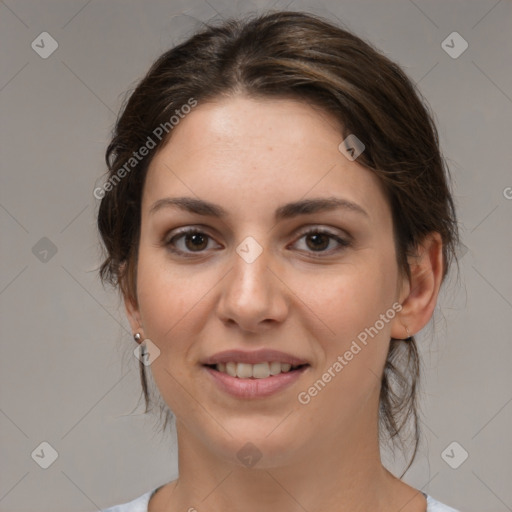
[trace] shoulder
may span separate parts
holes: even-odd
[[[151,496],[155,493],[158,487],[147,492],[133,500],[129,502],[122,504],[116,505],[106,509],[105,509],[100,512],[148,512],[148,506]]]
[[[429,495],[426,496],[427,504],[427,512],[459,512],[459,511],[455,509],[436,500]]]
[[[129,502],[111,507],[100,512],[147,512],[148,508],[148,504],[152,495],[159,489],[156,488],[149,491]],[[429,495],[426,496],[427,504],[427,512],[459,512],[459,511],[434,499],[434,498]]]

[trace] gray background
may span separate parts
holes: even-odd
[[[400,64],[417,84],[436,114],[443,150],[452,172],[463,241],[460,281],[446,282],[434,321],[419,336],[424,363],[422,445],[416,463],[403,479],[455,507],[470,512],[512,511],[512,389],[510,377],[512,292],[512,188],[511,155],[512,74],[510,70],[512,6],[509,1],[360,1],[289,2],[167,1],[23,1],[0,1],[1,67],[0,90],[1,123],[0,128],[2,182],[0,202],[1,244],[0,306],[2,342],[0,408],[0,511],[90,511],[129,500],[177,476],[176,448],[172,437],[161,439],[151,416],[142,414],[137,360],[131,353],[135,346],[115,292],[102,289],[95,270],[100,262],[95,220],[98,203],[91,191],[102,182],[104,150],[125,90],[130,89],[159,54],[191,33],[200,21],[270,7],[309,11],[342,21],[358,35],[369,40]],[[455,30],[470,44],[467,50],[455,60],[446,53],[440,43]],[[43,30],[49,32],[60,46],[45,60],[30,47]],[[42,469],[30,454],[45,440],[59,453],[49,469]],[[468,459],[455,470],[440,455],[453,440],[469,453]],[[402,467],[398,458],[390,467],[400,475]],[[451,459],[461,458],[462,449],[456,446]],[[56,254],[43,252],[55,245]]]

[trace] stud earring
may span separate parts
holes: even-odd
[[[138,343],[142,342],[141,341],[141,337],[140,333],[136,333],[134,336],[134,340]]]
[[[405,326],[405,328],[407,335],[406,341],[409,341],[411,338],[412,337],[407,326]]]

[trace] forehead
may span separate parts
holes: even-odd
[[[292,147],[301,152],[318,147],[319,143],[323,146],[335,144],[341,133],[337,119],[318,107],[291,99],[254,99],[241,96],[225,98],[211,102],[200,104],[173,129],[170,145],[181,146],[184,151],[192,149],[207,151],[212,148],[237,151],[241,155],[260,150],[264,147],[271,151],[274,147],[288,148]]]
[[[246,202],[266,204],[273,202],[281,204],[285,199],[294,200],[310,195],[321,196],[335,193],[360,204],[376,218],[383,215],[388,208],[380,182],[374,174],[354,161],[350,161],[337,149],[343,138],[340,124],[335,117],[313,105],[292,99],[255,99],[236,97],[198,105],[174,127],[169,141],[154,157],[148,170],[143,201],[143,208],[164,195],[193,195],[215,201],[216,195],[219,202]]]

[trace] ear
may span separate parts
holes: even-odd
[[[126,295],[123,295],[123,298],[126,312],[133,334],[140,333],[143,339],[145,338],[144,334],[142,330],[142,323],[140,317],[140,313],[137,305],[134,300]]]
[[[133,334],[137,333],[137,332],[141,334],[142,339],[146,339],[142,328],[142,324],[140,312],[136,297],[132,297],[128,291],[127,287],[123,286],[121,287],[126,314]],[[122,264],[120,273],[124,279],[125,264]]]
[[[439,233],[435,232],[428,234],[419,245],[414,256],[408,260],[411,275],[410,279],[402,288],[399,300],[403,308],[395,317],[391,331],[391,337],[398,339],[404,339],[408,337],[407,329],[411,336],[421,330],[429,321],[435,308],[442,280],[443,267],[442,239]]]

